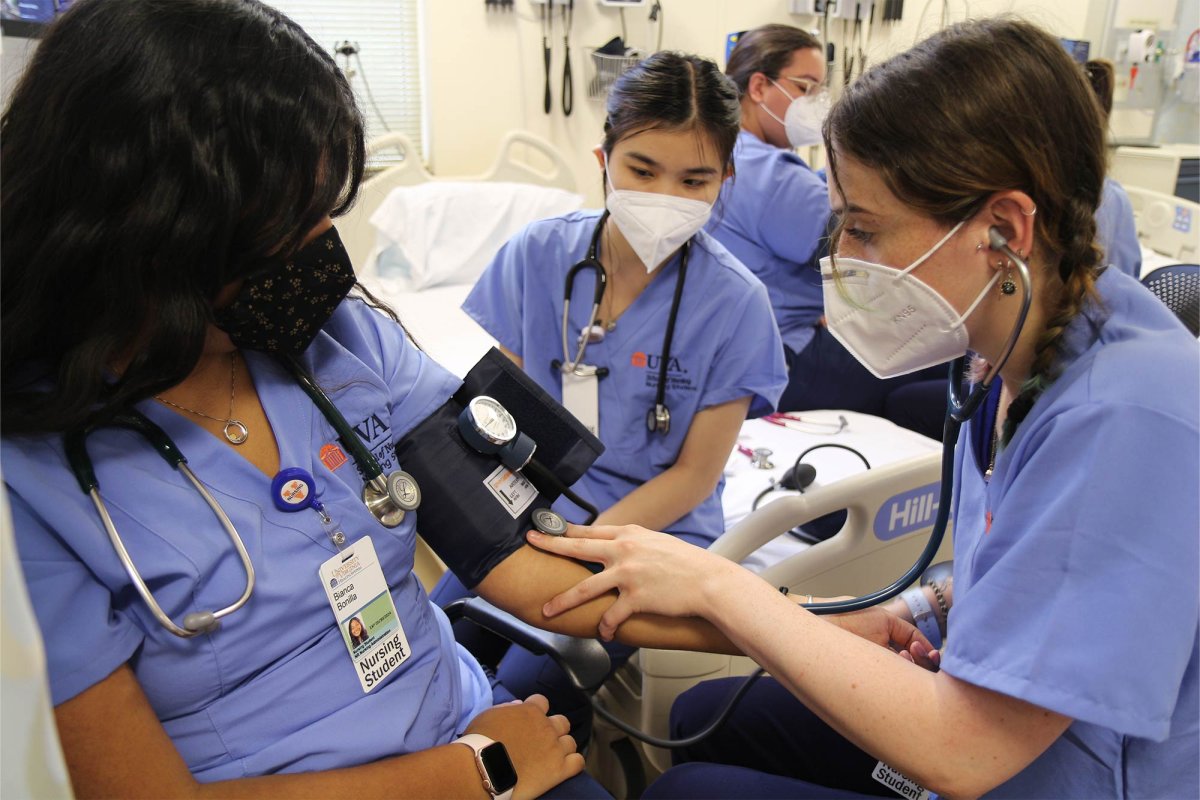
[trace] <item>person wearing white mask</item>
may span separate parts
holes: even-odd
[[[577,212],[531,224],[502,247],[462,306],[538,384],[595,430],[607,449],[573,489],[600,511],[598,523],[636,523],[664,530],[704,547],[723,532],[723,470],[743,420],[772,412],[787,380],[783,349],[764,285],[703,228],[713,212],[723,179],[732,171],[731,155],[738,134],[739,104],[736,89],[713,62],[690,55],[662,51],[644,60],[617,80],[608,98],[604,140],[596,151],[606,195],[606,210]],[[434,591],[434,601],[445,602],[465,590],[450,577]],[[572,522],[584,521],[585,513],[564,499],[554,507]],[[499,669],[508,686],[514,654]],[[538,685],[556,707],[553,687]],[[604,286],[597,305],[597,280]]]
[[[734,713],[710,738],[672,754],[678,765],[645,790],[642,798],[846,798],[866,796],[1028,798],[1192,798],[1200,796],[1200,624],[1196,487],[1200,482],[1200,348],[1180,320],[1131,276],[1101,261],[1095,216],[1105,177],[1105,145],[1099,107],[1079,69],[1055,37],[1026,21],[1005,16],[956,24],[868,71],[837,100],[825,129],[837,226],[835,255],[821,263],[829,327],[875,375],[896,375],[973,351],[975,388],[959,408],[945,465],[953,517],[953,593],[937,580],[912,612],[928,635],[914,636],[894,603],[833,617],[813,614],[803,584],[785,594],[732,561],[634,526],[571,528],[560,538],[529,534],[529,542],[554,554],[601,563],[605,568],[542,608],[548,618],[617,589],[621,596],[602,617],[600,634],[613,636],[631,611],[709,620],[769,673],[745,694]],[[675,700],[669,734],[676,739],[697,732],[731,693],[730,678],[697,685]]]
[[[790,380],[778,407],[786,412],[835,407],[891,418],[887,395],[900,385],[924,378],[928,374],[883,381],[864,369],[826,329],[819,260],[826,253],[830,211],[825,175],[810,168],[795,150],[821,144],[822,126],[830,107],[824,48],[812,34],[788,25],[770,24],[743,33],[729,58],[726,73],[738,87],[742,112],[741,130],[734,153],[738,174],[722,188],[721,212],[708,223],[708,230],[766,284],[786,350]],[[903,414],[893,420],[903,425],[917,415]],[[938,437],[940,427],[920,431]],[[935,377],[944,378],[943,369]]]

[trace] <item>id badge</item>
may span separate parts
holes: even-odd
[[[365,536],[323,563],[319,570],[319,575],[340,632],[364,693],[368,693],[379,686],[411,656],[411,651],[370,537]]]
[[[584,425],[592,435],[599,437],[599,412],[598,389],[599,379],[596,366],[578,365],[574,371],[562,373],[562,388],[563,406]]]

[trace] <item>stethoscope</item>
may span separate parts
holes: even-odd
[[[552,369],[581,376],[595,375],[599,379],[608,374],[607,368],[582,364],[588,343],[602,341],[605,332],[596,323],[608,280],[607,273],[598,258],[599,241],[610,212],[605,211],[597,222],[585,258],[570,268],[565,279],[561,330],[562,360],[555,359],[551,363]],[[652,433],[669,433],[671,417],[669,408],[664,401],[671,350],[687,269],[691,244],[690,240],[681,247],[680,262],[661,353],[654,406],[648,410],[646,418],[647,429]],[[591,270],[595,277],[592,306],[587,324],[581,332],[574,360],[570,359],[568,332],[570,304],[576,277],[582,270]]]
[[[165,431],[137,410],[130,409],[117,414],[106,422],[73,430],[64,435],[64,448],[69,465],[82,491],[91,497],[110,540],[128,576],[157,621],[172,634],[185,638],[215,631],[222,619],[244,606],[254,589],[255,572],[242,539],[228,516],[187,465],[187,460]],[[103,500],[93,464],[86,447],[87,437],[99,427],[125,428],[141,435],[167,463],[185,475],[221,523],[240,559],[246,574],[246,585],[240,597],[233,603],[217,611],[192,612],[184,616],[182,627],[174,623],[157,602],[131,558]],[[299,361],[294,356],[285,356],[281,361],[333,427],[364,477],[363,501],[369,511],[386,527],[393,528],[400,525],[407,511],[415,509],[420,497],[412,477],[399,469],[385,476],[377,460],[356,435],[344,417]]]
[[[975,414],[990,392],[996,378],[1010,357],[1024,328],[1032,301],[1032,285],[1029,267],[1025,260],[1009,246],[1007,241],[996,227],[988,227],[988,248],[1003,253],[1016,267],[1022,287],[1022,301],[1017,320],[998,359],[990,367],[982,381],[975,385],[965,399],[961,395],[961,387],[967,364],[966,355],[951,361],[947,392],[947,410],[944,423],[938,510],[926,546],[913,566],[886,588],[849,600],[801,605],[816,614],[831,614],[862,610],[895,597],[915,582],[930,565],[940,546],[948,526],[953,492],[954,450],[957,443],[960,426]]]
[[[875,592],[848,600],[819,603],[801,603],[804,608],[818,615],[843,613],[865,609],[895,597],[915,582],[927,569],[938,551],[948,525],[953,486],[954,451],[960,426],[974,415],[990,392],[995,379],[1011,355],[1025,324],[1032,301],[1032,286],[1029,268],[1025,260],[1010,248],[1007,241],[995,227],[988,229],[989,248],[1002,253],[1016,266],[1022,285],[1022,302],[1017,321],[1004,347],[1000,358],[991,366],[982,382],[976,385],[965,399],[961,397],[960,385],[966,368],[966,356],[960,357],[951,362],[947,395],[948,403],[944,429],[938,510],[928,542],[913,566],[890,585]],[[595,712],[623,732],[653,746],[670,749],[689,747],[706,738],[724,723],[740,700],[764,671],[761,667],[746,677],[702,730],[684,739],[662,739],[639,730],[608,710],[597,698],[593,687],[584,686],[570,670],[565,670],[576,687],[585,692]],[[780,589],[786,594],[786,587]]]

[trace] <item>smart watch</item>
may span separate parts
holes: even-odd
[[[466,745],[473,751],[477,768],[482,779],[484,788],[495,800],[511,800],[514,788],[517,782],[517,773],[504,745],[480,734],[467,734],[457,739],[454,743]]]

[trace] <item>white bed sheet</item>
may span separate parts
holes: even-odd
[[[468,285],[450,285],[434,287],[417,292],[401,291],[387,281],[377,278],[364,278],[363,282],[369,290],[393,309],[418,345],[435,360],[459,377],[463,377],[495,343],[494,339],[460,308],[473,286]]]

